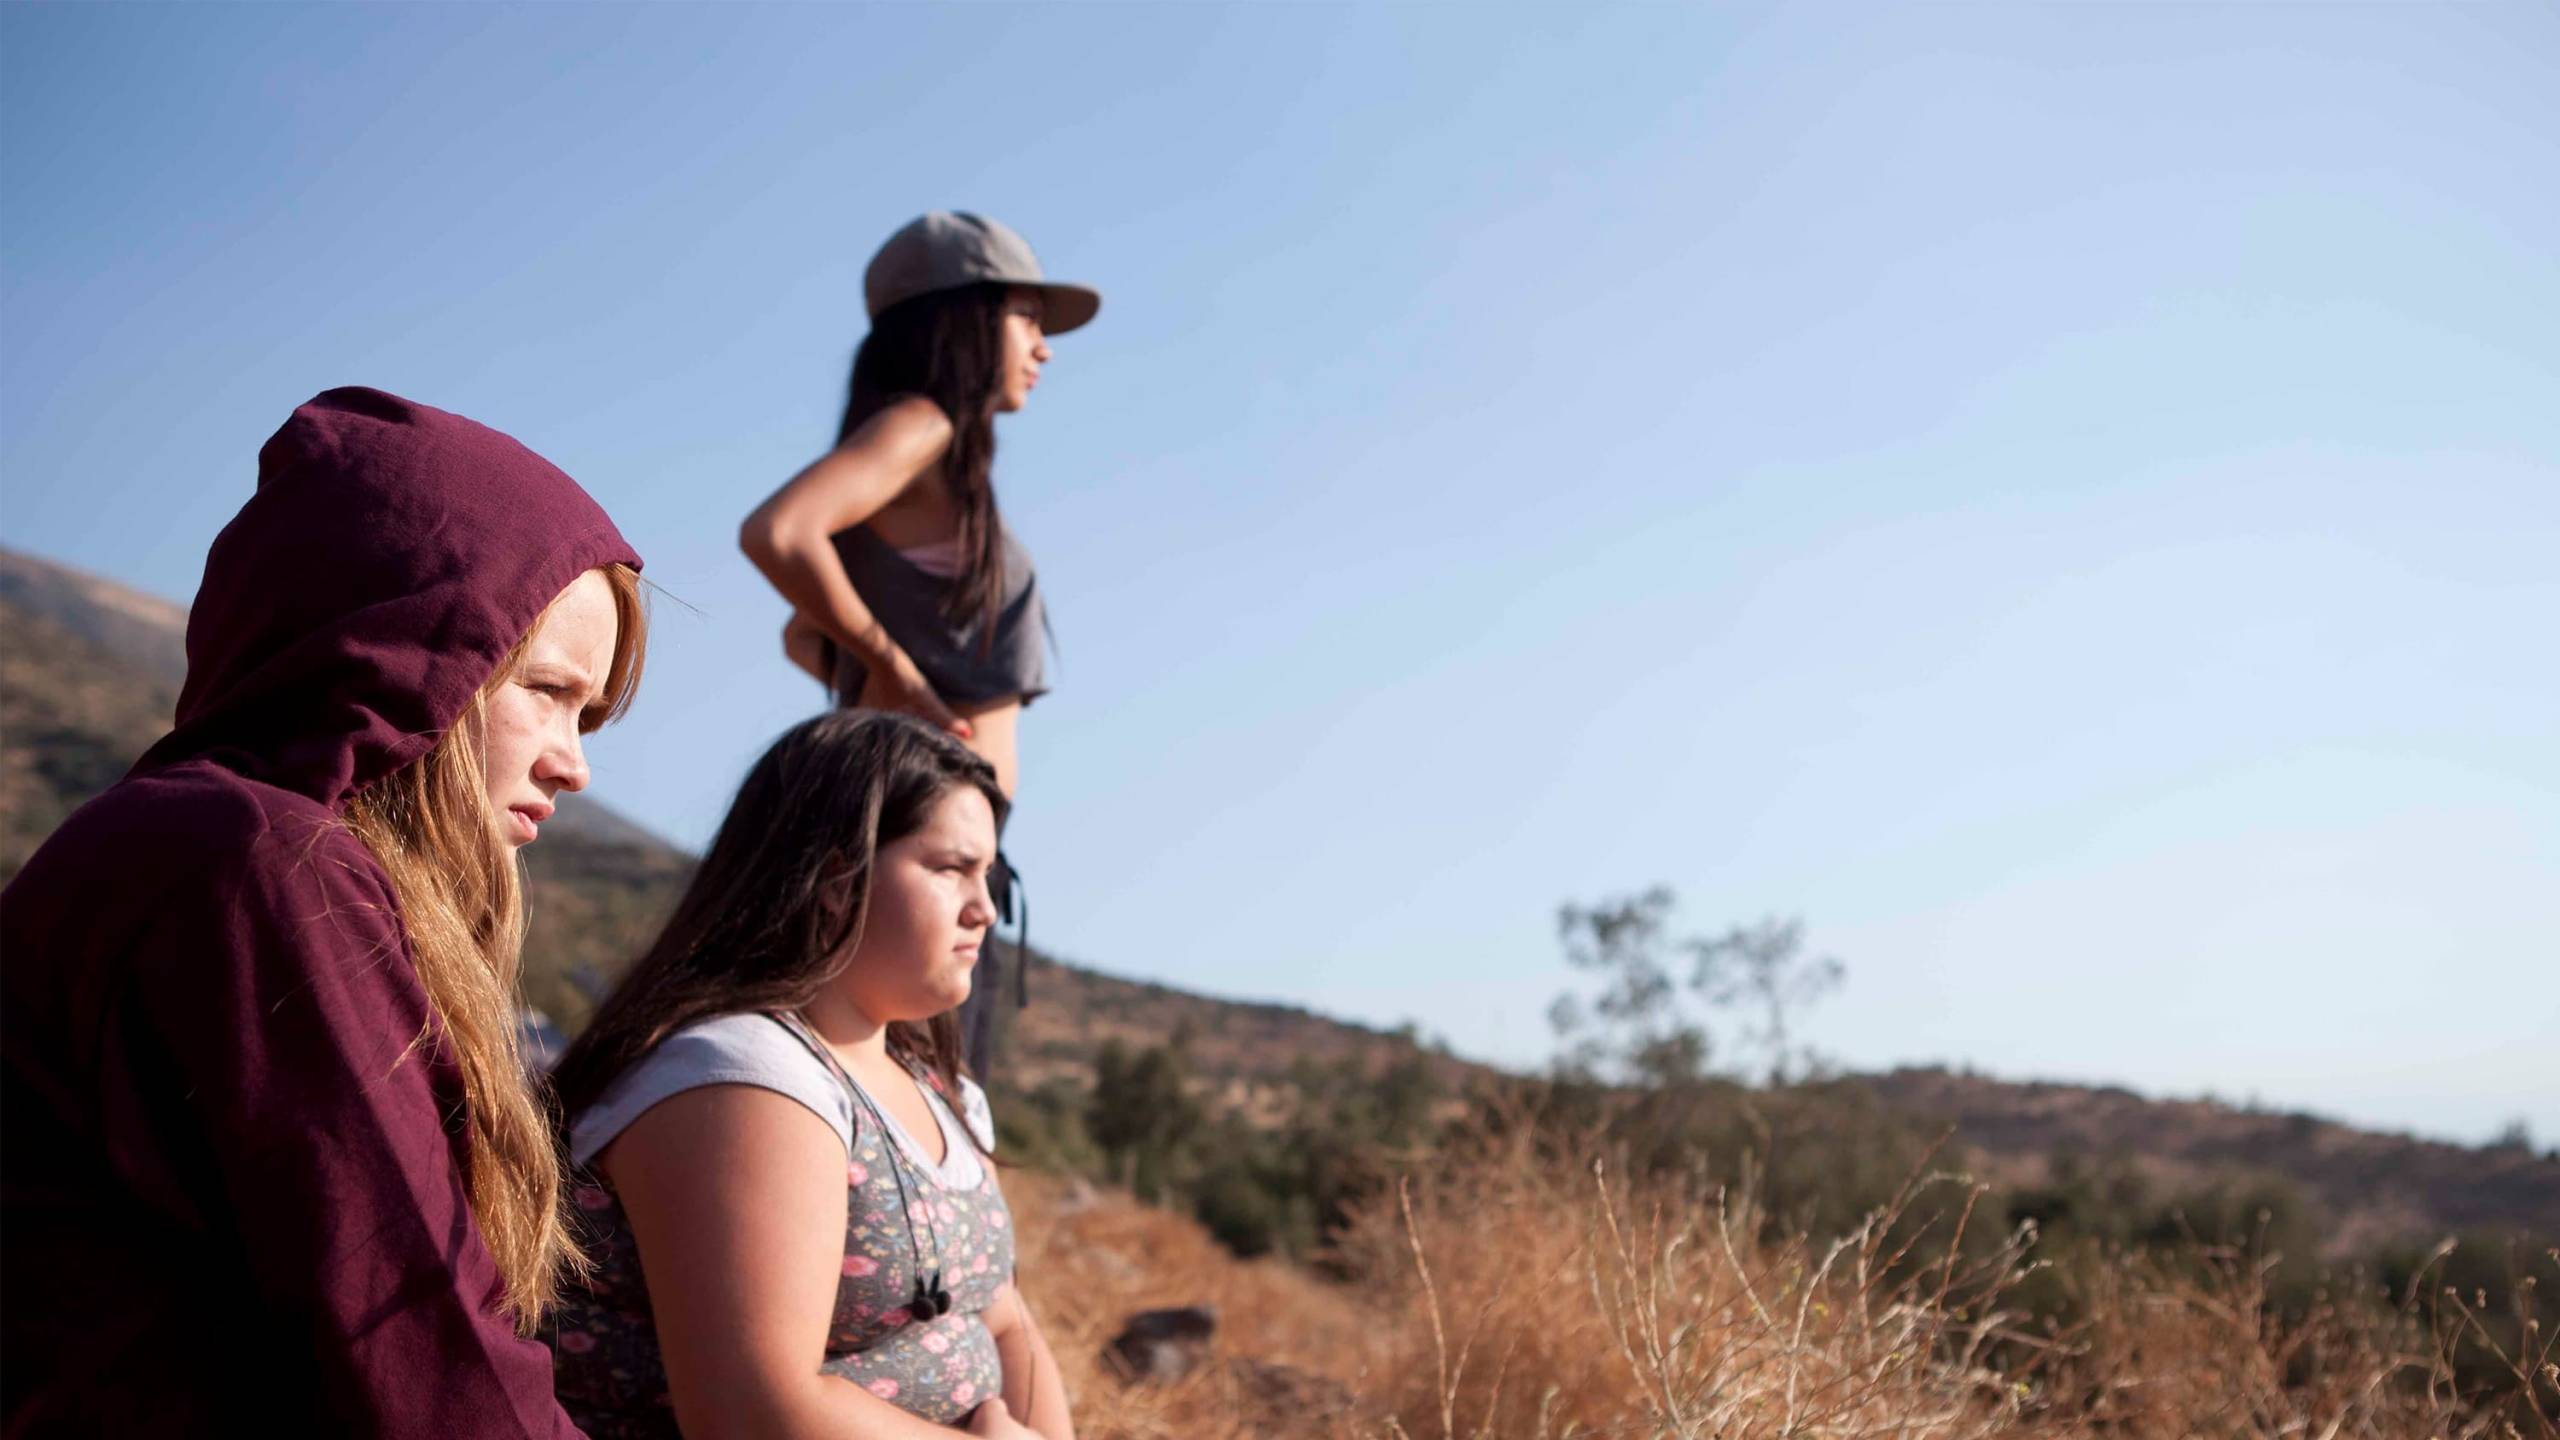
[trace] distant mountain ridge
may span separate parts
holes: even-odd
[[[2055,1154],[2126,1158],[2168,1181],[2241,1167],[2284,1176],[2329,1214],[2341,1243],[2501,1223],[2560,1231],[2560,1158],[2516,1146],[2462,1147],[2364,1131],[2311,1116],[2263,1113],[2205,1101],[2154,1101],[2109,1087],[2012,1082],[1940,1070],[1907,1069],[1862,1078],[1887,1105],[1955,1125],[1977,1168],[2009,1180],[2035,1179]],[[0,881],[77,805],[115,780],[166,728],[184,670],[182,607],[35,557],[0,548]],[[1279,1005],[1222,999],[1116,977],[1042,956],[1030,966],[1031,1007],[1006,1014],[1005,1085],[1083,1084],[1106,1040],[1143,1048],[1181,1031],[1214,1103],[1249,1118],[1278,1113],[1297,1062],[1373,1067],[1417,1050],[1411,1036]],[[526,996],[574,1032],[612,978],[648,939],[691,868],[691,856],[585,796],[568,803],[528,856],[533,923],[526,954]],[[1452,1090],[1492,1069],[1436,1053],[1429,1062]]]
[[[184,671],[183,610],[134,591],[11,551],[0,550],[0,683],[0,882],[12,877],[30,853],[77,805],[120,778],[136,757],[166,731]]]
[[[2241,1170],[2276,1174],[2297,1187],[2328,1216],[2327,1246],[2333,1254],[2365,1254],[2386,1241],[2524,1224],[2546,1236],[2560,1231],[2560,1152],[2518,1144],[2470,1146],[2364,1130],[2311,1115],[2201,1099],[2154,1099],[2115,1087],[1999,1079],[1939,1068],[1907,1068],[1865,1078],[1889,1105],[1954,1125],[1987,1174],[2006,1179],[2042,1180],[2054,1156],[2135,1158],[2150,1176],[2174,1185]]]
[[[186,672],[185,635],[187,612],[184,606],[72,569],[0,546],[0,605],[6,605],[13,619],[32,616],[82,641],[100,654],[131,665],[139,673],[175,692]]]

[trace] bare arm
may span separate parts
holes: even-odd
[[[1028,1306],[1013,1285],[1005,1285],[984,1318],[996,1340],[1004,1375],[1002,1397],[1010,1414],[1047,1440],[1074,1440],[1074,1431],[1061,1372]]]
[[[820,1369],[841,1271],[846,1201],[844,1148],[825,1122],[788,1097],[752,1086],[720,1085],[686,1091],[651,1108],[608,1147],[598,1161],[619,1194],[648,1274],[652,1313],[679,1427],[694,1440],[750,1436],[763,1440],[951,1440],[953,1433]],[[969,1433],[1001,1439],[1028,1435],[1002,1416],[975,1416]]]
[[[1015,797],[1018,778],[1018,721],[1023,707],[1019,700],[1009,699],[969,713],[966,718],[972,732],[968,739],[969,747],[988,761],[996,771],[999,787],[1008,798]]]
[[[866,669],[892,681],[904,708],[964,735],[968,730],[933,694],[912,660],[880,624],[851,584],[831,537],[872,517],[899,497],[942,456],[953,434],[950,422],[931,401],[913,398],[895,403],[868,420],[836,448],[805,468],[749,514],[739,531],[740,548],[796,611],[792,628],[786,628],[786,652],[794,655],[795,631],[804,625],[861,659]]]
[[[830,690],[834,683],[827,634],[796,609],[784,628],[783,646],[786,657]]]

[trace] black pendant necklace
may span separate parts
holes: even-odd
[[[908,1313],[919,1324],[947,1315],[955,1306],[954,1298],[944,1283],[941,1248],[937,1227],[933,1223],[929,1205],[919,1206],[911,1197],[906,1183],[904,1150],[884,1113],[869,1093],[845,1075],[846,1083],[864,1109],[871,1114],[890,1162],[908,1232],[915,1277]],[[918,1209],[924,1209],[926,1233],[932,1240],[933,1264],[928,1272],[915,1226]]]
[[[953,1298],[942,1282],[941,1271],[933,1271],[929,1280],[921,1272],[916,1279],[913,1298],[907,1308],[912,1318],[919,1322],[934,1319],[949,1312],[954,1306]]]
[[[924,1323],[952,1312],[956,1299],[945,1285],[940,1240],[928,1206],[918,1206],[908,1190],[904,1150],[887,1117],[867,1090],[854,1081],[836,1056],[812,1030],[804,1039],[845,1088],[860,1110],[870,1115],[892,1169],[909,1237],[914,1284],[907,1312],[914,1322]],[[919,1208],[924,1210],[926,1235],[932,1240],[933,1261],[929,1271],[917,1232],[916,1217]],[[928,1115],[932,1115],[932,1101],[927,1100]]]

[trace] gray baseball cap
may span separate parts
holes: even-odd
[[[1044,295],[1043,333],[1058,335],[1086,324],[1098,313],[1102,297],[1089,287],[1047,281],[1029,245],[1018,233],[996,221],[966,212],[932,211],[903,226],[884,243],[866,268],[864,283],[867,314],[875,318],[892,305],[924,294],[987,282],[1033,287]]]

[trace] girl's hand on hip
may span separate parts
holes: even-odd
[[[911,659],[901,652],[885,663],[868,666],[858,703],[863,707],[896,711],[916,716],[963,740],[973,739],[973,727],[949,709]]]

